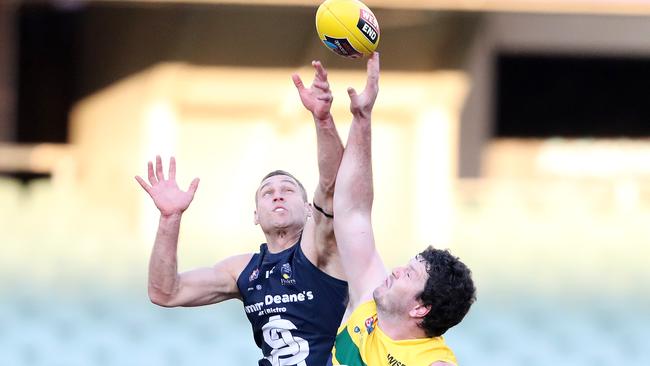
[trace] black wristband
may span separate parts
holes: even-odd
[[[315,208],[325,216],[329,218],[333,219],[333,214],[329,214],[327,213],[320,207],[313,202],[314,209]]]

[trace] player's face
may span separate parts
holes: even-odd
[[[389,311],[395,313],[408,313],[414,306],[418,305],[417,297],[423,290],[428,278],[425,262],[419,256],[412,259],[404,266],[394,268],[391,273],[380,286],[375,289],[373,295],[378,307],[385,311]]]
[[[304,201],[302,191],[298,184],[293,178],[283,175],[276,175],[263,180],[257,193],[257,208],[255,214],[255,222],[260,225],[264,231],[268,230],[295,227],[303,227],[309,213],[309,207],[308,203]]]

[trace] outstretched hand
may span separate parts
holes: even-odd
[[[187,191],[182,191],[178,186],[175,179],[176,171],[176,165],[175,158],[171,156],[167,180],[164,176],[161,157],[156,155],[156,164],[155,175],[152,161],[148,162],[148,178],[150,185],[145,182],[139,175],[134,178],[151,197],[163,216],[169,216],[182,213],[188,208],[198,187],[199,179],[195,178],[191,183]]]
[[[330,115],[330,111],[333,98],[329,86],[327,78],[327,72],[320,61],[312,61],[312,65],[315,70],[315,75],[312,84],[309,88],[306,88],[298,74],[293,74],[292,79],[298,91],[301,100],[306,109],[310,111],[316,120],[326,120]]]
[[[350,106],[350,110],[355,117],[370,117],[378,92],[379,88],[378,84],[380,67],[379,58],[379,53],[374,52],[367,62],[367,80],[365,88],[361,94],[357,94],[354,88],[350,87],[347,90],[349,96],[351,101]]]

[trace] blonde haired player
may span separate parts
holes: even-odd
[[[389,275],[375,246],[371,221],[373,193],[371,158],[371,114],[378,91],[379,68],[379,55],[375,52],[367,63],[368,80],[365,89],[360,95],[349,87],[350,105],[353,119],[341,164],[338,171],[334,196],[334,228],[342,263],[349,284],[349,305],[343,323],[339,329],[332,354],[334,364],[353,366],[370,365],[410,366],[431,365],[457,365],[456,358],[441,336],[447,329],[459,323],[468,311],[475,298],[475,289],[469,269],[449,252],[429,247],[412,259],[405,265],[394,269]]]

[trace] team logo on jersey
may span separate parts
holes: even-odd
[[[282,278],[286,279],[290,279],[291,277],[292,272],[291,267],[289,263],[284,263],[281,268],[281,272]]]
[[[283,264],[280,270],[281,274],[281,283],[284,285],[291,285],[296,283],[296,280],[292,278],[292,271],[291,267],[289,263],[284,263],[286,264]]]
[[[307,366],[306,360],[310,354],[310,350],[308,341],[291,333],[299,328],[294,323],[287,319],[282,319],[280,315],[270,316],[268,323],[262,327],[262,332],[264,340],[268,346],[272,348],[271,352],[265,357],[269,365],[284,365]]]
[[[376,319],[375,317],[370,317],[365,320],[365,326],[368,334],[369,334],[373,331],[375,327]]]
[[[257,269],[253,270],[249,277],[249,282],[251,282],[258,278],[259,274],[259,268],[255,268]]]

